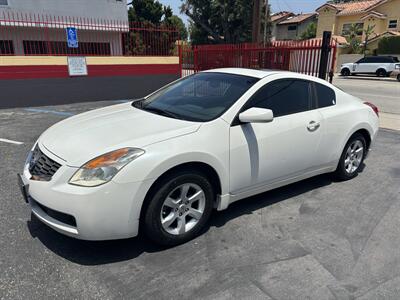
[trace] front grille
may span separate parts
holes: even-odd
[[[32,201],[42,209],[47,215],[60,222],[74,227],[77,227],[76,220],[73,216],[54,210],[47,207],[34,200],[32,197],[31,200]]]
[[[29,164],[29,170],[34,180],[50,181],[52,177],[57,171],[61,166],[61,165],[48,157],[40,150],[38,146],[36,146],[32,153],[31,158]]]

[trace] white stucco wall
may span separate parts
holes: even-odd
[[[100,19],[123,21],[128,21],[126,0],[8,0],[8,5],[4,6],[0,4],[0,19],[3,14],[7,14],[14,13],[41,14],[55,16],[82,17]]]

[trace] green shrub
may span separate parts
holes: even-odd
[[[400,54],[400,36],[392,36],[388,37],[384,37],[379,41],[378,48],[378,53],[381,54]]]

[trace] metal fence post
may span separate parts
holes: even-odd
[[[326,80],[327,69],[328,67],[329,54],[331,49],[330,44],[332,33],[333,32],[327,31],[323,31],[323,36],[321,48],[321,53],[320,62],[319,73],[318,77],[322,79]]]

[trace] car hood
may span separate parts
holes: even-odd
[[[39,140],[39,144],[43,146],[49,151],[63,160],[70,166],[79,167],[88,161],[98,156],[108,152],[126,147],[135,147],[140,148],[179,136],[189,134],[198,130],[201,124],[197,123],[170,118],[151,113],[132,107],[130,103],[124,103],[103,108],[80,114],[64,120],[54,125],[44,132]]]

